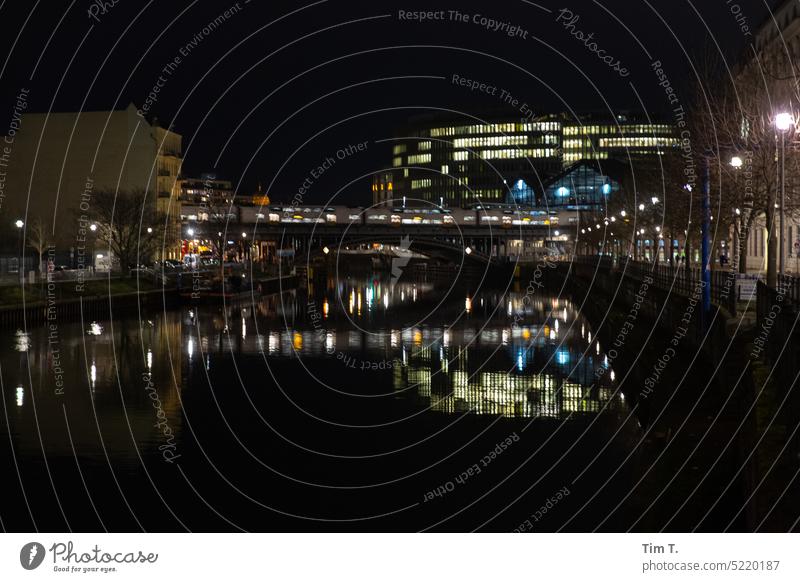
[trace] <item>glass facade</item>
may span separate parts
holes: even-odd
[[[592,162],[582,162],[576,164],[547,183],[544,190],[544,203],[549,207],[568,207],[572,209],[589,210],[604,207],[609,197],[619,190],[619,183],[601,173]]]
[[[578,200],[590,194],[571,191],[564,197],[551,196],[545,185],[566,169],[583,160],[627,159],[634,156],[662,155],[666,151],[677,146],[673,125],[661,123],[643,123],[631,121],[624,117],[598,122],[567,121],[563,115],[552,115],[537,121],[505,120],[483,124],[463,123],[444,124],[440,121],[410,126],[393,146],[393,181],[395,198],[414,197],[416,205],[427,203],[452,207],[464,207],[487,202],[514,203],[535,206],[562,199]],[[520,191],[516,187],[521,181],[525,188]],[[575,179],[589,175],[576,174]]]

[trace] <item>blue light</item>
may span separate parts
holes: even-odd
[[[602,193],[605,195],[609,195],[611,192],[611,185],[608,183],[602,185]]]
[[[570,355],[568,351],[564,349],[561,349],[556,352],[556,360],[558,364],[563,365],[568,364],[570,359]]]
[[[525,183],[521,178],[516,184],[516,188],[519,190],[524,190],[525,188]]]
[[[570,195],[570,190],[564,186],[560,187],[556,190],[556,192],[557,196],[561,197],[565,197]]]

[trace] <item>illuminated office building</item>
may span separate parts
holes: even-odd
[[[547,185],[554,177],[580,161],[626,160],[644,156],[661,155],[676,144],[672,125],[661,123],[643,123],[621,115],[614,119],[585,116],[577,120],[561,115],[552,115],[532,120],[506,119],[488,121],[484,123],[450,121],[434,118],[412,121],[402,135],[395,138],[391,167],[377,175],[373,182],[373,204],[390,205],[463,207],[479,204],[514,204],[533,206],[544,204]]]

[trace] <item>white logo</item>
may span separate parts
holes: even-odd
[[[392,258],[392,272],[390,286],[393,287],[402,275],[404,269],[412,257],[413,253],[409,250],[412,242],[407,234],[406,236],[401,239],[401,243],[399,247],[395,252],[397,256]]]

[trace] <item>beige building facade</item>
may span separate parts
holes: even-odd
[[[146,190],[157,208],[175,218],[175,229],[180,215],[179,201],[182,154],[181,136],[173,131],[152,124],[138,114],[135,106],[131,104],[121,110],[21,114],[12,135],[5,135],[3,178],[3,204],[0,208],[0,221],[9,229],[18,219],[29,225],[38,218],[43,221],[58,250],[64,251],[78,247],[88,234],[80,215],[91,216],[92,195],[100,191],[127,191]]]

